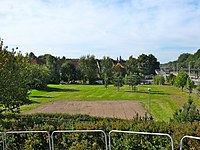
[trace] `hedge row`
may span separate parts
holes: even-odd
[[[172,136],[173,140],[174,138],[175,149],[179,149],[179,143],[181,138],[185,135],[189,135],[196,136],[200,137],[200,129],[199,122],[191,123],[176,123],[172,122],[168,123],[164,122],[158,122],[146,117],[142,118],[137,116],[131,120],[114,119],[110,118],[105,118],[91,117],[86,115],[48,114],[36,114],[32,115],[23,115],[1,116],[2,118],[0,124],[1,128],[1,132],[31,130],[49,131],[50,135],[52,131],[61,130],[104,130],[108,134],[112,130],[121,130],[130,131],[147,132],[166,133]],[[165,137],[153,136],[155,137],[150,136],[134,135],[130,134],[112,133],[112,148],[115,149],[170,149],[170,139]],[[103,136],[98,133],[70,133],[65,134],[61,133],[57,133],[54,135],[55,143],[55,149],[66,149],[70,150],[77,149],[95,149],[105,149],[105,145]],[[48,140],[48,135],[41,133],[39,134],[11,134],[7,135],[7,149],[17,150],[20,149],[30,150],[31,149],[47,149],[49,145]],[[196,140],[184,139],[184,149],[198,149],[200,146],[200,142]]]

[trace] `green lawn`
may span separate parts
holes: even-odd
[[[162,120],[167,121],[171,118],[173,114],[177,109],[181,108],[188,98],[188,92],[181,92],[181,90],[175,87],[158,85],[142,85],[138,86],[137,92],[131,92],[131,88],[129,86],[125,86],[121,87],[119,92],[116,91],[116,87],[111,84],[107,90],[103,85],[48,85],[48,88],[45,90],[32,90],[30,96],[31,104],[29,105],[22,106],[22,111],[24,111],[32,109],[48,102],[64,100],[138,100],[142,103],[145,108],[147,108],[148,93],[147,89],[152,87],[151,98],[151,103],[150,107],[153,117],[157,120]],[[192,96],[196,105],[200,106],[200,100],[194,93]]]

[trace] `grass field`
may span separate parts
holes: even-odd
[[[50,85],[44,90],[32,90],[30,96],[31,104],[27,105],[21,107],[22,111],[30,110],[48,102],[66,100],[104,100],[139,100],[147,110],[148,88],[152,88],[150,96],[151,102],[150,109],[153,117],[157,120],[161,120],[168,121],[172,116],[176,109],[182,108],[182,107],[185,102],[187,102],[188,96],[188,92],[181,92],[181,90],[175,87],[170,86],[146,85],[139,85],[136,92],[131,92],[131,87],[124,85],[126,86],[121,87],[119,92],[116,91],[116,87],[111,84],[107,90],[103,85]],[[192,94],[193,99],[196,105],[200,106],[200,100],[196,94]]]

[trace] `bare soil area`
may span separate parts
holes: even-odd
[[[119,100],[121,101],[63,101],[51,102],[43,105],[33,110],[25,112],[26,114],[37,113],[58,113],[77,114],[87,114],[93,116],[105,117],[109,117],[127,119],[132,119],[137,113],[141,116],[144,116],[145,112],[145,109],[144,109],[139,101]]]

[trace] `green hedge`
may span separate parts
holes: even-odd
[[[131,120],[114,119],[110,118],[105,118],[91,117],[87,115],[80,115],[46,114],[35,114],[33,115],[26,115],[2,116],[1,123],[1,132],[13,131],[26,130],[32,130],[49,131],[51,135],[51,132],[57,130],[104,130],[108,136],[109,131],[114,130],[136,131],[141,132],[148,132],[165,133],[169,134],[173,137],[175,144],[175,149],[179,149],[179,143],[181,138],[186,135],[200,136],[200,129],[199,122],[192,123],[183,123],[185,124],[177,123],[156,122],[148,117],[144,118],[136,117]],[[170,139],[166,137],[134,135],[130,134],[112,133],[112,148],[115,149],[170,149]],[[105,145],[103,135],[99,133],[57,133],[54,135],[55,143],[55,149],[67,149],[71,150],[76,149],[105,149],[104,146]],[[19,149],[48,149],[48,138],[46,134],[40,133],[42,134],[28,134],[8,135],[7,138],[8,149],[16,150]],[[184,139],[184,149],[198,149],[200,146],[200,141],[195,140]]]

